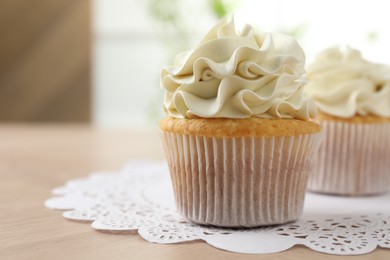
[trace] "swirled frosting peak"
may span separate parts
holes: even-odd
[[[344,118],[349,118],[358,115],[362,116],[371,115],[382,117],[390,117],[390,67],[378,64],[372,63],[362,58],[361,53],[357,50],[349,47],[345,48],[333,47],[320,52],[317,56],[315,61],[307,69],[307,77],[309,81],[305,88],[305,92],[309,94],[316,102],[320,111],[327,114]]]
[[[304,63],[305,59],[303,51],[296,41],[290,36],[274,33],[256,34],[251,26],[247,25],[239,32],[236,31],[233,19],[225,19],[216,25],[193,51],[182,53],[177,56],[173,66],[164,68],[161,75],[161,85],[165,91],[164,104],[164,110],[168,115],[179,118],[246,118],[251,117],[278,118],[293,118],[307,120],[316,116],[316,108],[314,102],[302,93],[304,84],[301,78],[304,72]]]

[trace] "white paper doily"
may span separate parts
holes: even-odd
[[[160,163],[149,161],[134,161],[129,163],[119,172],[95,173],[87,177],[68,181],[65,186],[54,189],[53,194],[57,196],[49,199],[45,203],[46,207],[53,209],[66,210],[62,215],[68,219],[78,221],[91,221],[93,228],[101,231],[139,233],[146,241],[165,244],[198,240],[202,240],[217,248],[235,252],[260,254],[284,251],[296,245],[303,245],[315,251],[331,254],[348,255],[355,255],[368,253],[379,247],[390,249],[390,195],[356,198],[337,197],[314,194],[307,194],[303,216],[298,221],[283,225],[251,229],[227,229],[195,225],[183,218],[176,212],[168,169],[165,163]]]

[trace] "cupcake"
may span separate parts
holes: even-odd
[[[313,172],[309,184],[309,190],[323,193],[352,196],[357,196],[384,193],[390,189],[390,175],[388,159],[390,155],[390,70],[388,66],[372,63],[362,58],[361,54],[357,49],[332,47],[320,53],[314,62],[307,68],[307,77],[309,81],[304,91],[316,101],[319,111],[319,122],[326,136],[314,163]]]
[[[237,33],[233,19],[225,19],[216,25],[193,51],[183,53],[178,55],[173,66],[164,68],[161,75],[161,85],[165,92],[164,107],[167,116],[159,122],[163,144],[171,176],[177,208],[182,215],[195,223],[227,227],[251,227],[284,223],[297,219],[301,215],[308,181],[311,158],[321,140],[320,127],[311,120],[316,114],[316,108],[314,102],[303,94],[304,52],[295,40],[288,36],[274,33],[258,34],[248,24]]]

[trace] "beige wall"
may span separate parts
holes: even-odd
[[[2,0],[0,4],[0,121],[90,121],[91,107],[90,60],[90,0]]]

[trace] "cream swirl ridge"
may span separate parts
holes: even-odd
[[[316,108],[314,102],[303,93],[304,82],[302,79],[305,57],[302,49],[292,37],[280,34],[256,34],[251,26],[246,25],[241,32],[236,32],[233,19],[221,21],[209,32],[194,51],[182,53],[177,56],[173,66],[162,69],[161,84],[165,91],[164,104],[164,111],[171,116],[181,118],[246,118],[254,116],[268,118],[293,118],[307,120],[316,116]]]
[[[382,117],[390,117],[390,67],[378,64],[372,63],[362,58],[361,53],[355,49],[349,48],[342,49],[338,47],[333,47],[323,51],[317,55],[315,62],[308,67],[306,75],[309,81],[305,88],[305,92],[315,100],[320,111],[324,113],[343,118],[349,118],[358,115],[362,116],[371,115]]]

